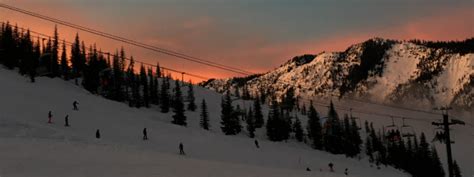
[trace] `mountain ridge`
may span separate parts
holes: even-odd
[[[322,52],[318,54],[307,54],[294,57],[275,69],[263,74],[259,74],[246,77],[222,79],[212,79],[200,84],[205,87],[220,92],[228,91],[241,93],[248,91],[251,96],[263,96],[268,100],[270,95],[278,99],[291,88],[297,97],[310,99],[317,98],[329,98],[335,96],[342,98],[363,98],[373,102],[386,103],[413,103],[417,105],[431,106],[448,105],[468,109],[474,106],[474,37],[463,41],[436,41],[438,42],[416,40],[402,41],[378,38],[373,38],[366,41],[349,46],[345,51],[335,52]]]

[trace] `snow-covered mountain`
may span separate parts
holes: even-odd
[[[200,84],[206,87],[221,92],[228,90],[233,92],[238,88],[241,94],[247,88],[251,95],[274,93],[277,98],[286,93],[290,88],[294,89],[296,96],[309,99],[318,98],[327,98],[333,96],[366,99],[374,102],[387,103],[409,102],[418,105],[450,105],[465,108],[472,108],[474,104],[474,38],[459,42],[435,42],[413,41],[399,41],[374,38],[359,44],[353,45],[342,52],[325,52],[315,55],[306,55],[295,57],[279,67],[264,74],[251,76],[245,78],[213,79]]]

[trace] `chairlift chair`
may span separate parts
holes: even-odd
[[[393,142],[393,141],[397,141],[401,139],[400,132],[400,128],[394,123],[394,119],[395,118],[391,117],[392,121],[392,124],[390,125],[384,126],[384,130],[385,138]]]
[[[402,118],[402,122],[401,131],[402,137],[406,137],[408,138],[416,136],[416,133],[413,126],[406,124],[405,123],[405,118]]]

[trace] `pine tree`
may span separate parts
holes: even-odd
[[[14,37],[14,33],[10,24],[7,22],[3,30],[1,37],[1,45],[3,49],[3,50],[0,54],[2,54],[0,58],[0,59],[5,66],[9,69],[13,69],[17,65],[17,61],[15,57],[15,51],[17,44]]]
[[[52,77],[56,77],[59,76],[59,65],[58,63],[59,59],[58,54],[59,46],[59,42],[58,35],[57,26],[55,26],[54,35],[52,46],[51,55],[51,66],[50,70],[51,74]]]
[[[255,127],[257,128],[261,128],[264,124],[264,120],[261,107],[259,98],[257,97],[255,101],[254,102],[253,106],[255,122]]]
[[[316,149],[320,149],[320,151],[323,147],[322,140],[322,128],[318,112],[317,112],[313,106],[312,101],[309,106],[308,119],[308,125],[307,129],[309,138],[312,140],[312,147]]]
[[[453,176],[456,177],[462,177],[461,171],[456,161],[454,161],[453,164]],[[443,175],[444,177],[444,172]]]
[[[433,145],[431,148],[431,157],[432,163],[431,167],[432,167],[430,171],[431,171],[432,175],[430,176],[435,177],[444,177],[445,175],[445,173],[439,157],[435,147]],[[459,167],[457,167],[458,169],[458,174],[460,175],[456,175],[456,174],[453,169],[453,173],[455,173],[454,177],[462,176],[460,174]],[[453,165],[454,167],[454,162]]]
[[[286,111],[292,111],[295,106],[296,102],[294,92],[294,90],[291,86],[286,92],[282,99],[282,109]]]
[[[303,130],[301,123],[301,122],[297,116],[295,118],[295,123],[293,125],[293,130],[295,133],[295,138],[298,140],[296,141],[302,142],[303,140],[304,133]]]
[[[291,130],[291,122],[289,114],[287,111],[283,111],[274,98],[270,107],[270,111],[268,117],[266,127],[269,140],[274,141],[280,141],[285,140],[289,138],[289,134]]]
[[[143,96],[143,100],[144,106],[148,108],[149,106],[150,99],[149,92],[148,78],[146,72],[145,67],[144,69],[143,63],[140,68],[140,85],[142,86],[143,90],[142,89]]]
[[[112,83],[113,81],[113,88],[112,99],[119,101],[123,101],[125,100],[124,93],[122,89],[123,85],[123,78],[124,78],[123,74],[123,70],[122,65],[119,59],[118,53],[116,50],[115,55],[113,55],[112,63],[113,77]]]
[[[240,133],[241,129],[240,120],[235,112],[233,107],[232,104],[232,100],[229,93],[226,93],[224,97],[221,102],[221,123],[222,127],[221,128],[225,135],[235,135],[239,133]]]
[[[188,84],[188,88],[187,99],[188,103],[187,110],[194,111],[195,111],[196,107],[194,93],[193,85],[191,82]]]
[[[69,78],[69,68],[67,60],[66,51],[66,47],[65,40],[63,40],[62,48],[61,61],[61,72],[62,70],[61,74],[65,80],[68,80]]]
[[[161,78],[163,75],[161,68],[159,63],[157,63],[156,68],[156,72],[155,70],[156,74],[156,77]]]
[[[169,86],[169,77],[165,77],[162,81],[160,92],[160,108],[162,113],[166,113],[169,112],[170,103]]]
[[[206,129],[204,130],[209,130],[210,127],[209,122],[209,117],[207,107],[205,100],[206,99],[203,99],[201,104],[201,108],[200,119],[201,117],[200,124],[201,128]]]
[[[71,56],[72,72],[73,76],[71,76],[75,78],[79,77],[79,76],[82,71],[83,67],[82,62],[81,50],[79,36],[76,32],[76,34],[75,41],[72,46],[71,49]]]
[[[246,119],[247,126],[246,128],[249,134],[250,139],[255,137],[255,121],[254,114],[252,110],[253,109],[249,109],[248,116],[247,114],[245,121]]]
[[[351,150],[351,154],[350,155],[354,156],[360,153],[361,149],[361,144],[363,143],[359,132],[359,128],[356,123],[355,118],[351,118],[350,133],[349,139],[351,140],[351,144],[353,145]]]
[[[324,140],[325,149],[329,152],[336,154],[338,154],[342,153],[342,130],[339,118],[337,113],[332,102],[333,101],[331,101],[328,113],[327,124],[328,126],[325,133],[323,138]]]
[[[134,60],[132,56],[130,59],[129,65],[127,69],[127,75],[126,92],[126,97],[129,103],[129,106],[132,107],[133,107],[135,103],[134,102],[134,96],[133,96],[135,92],[134,87],[135,80],[134,67]],[[129,90],[131,93],[131,95],[129,95]]]
[[[27,74],[29,65],[32,61],[33,53],[33,45],[30,36],[30,32],[28,29],[27,31],[21,38],[19,42],[19,46],[20,55],[18,56],[19,60],[19,71],[21,75],[23,75]],[[1,48],[1,44],[0,46]]]
[[[37,73],[36,70],[38,66],[39,62],[38,58],[39,59],[41,55],[41,51],[40,47],[39,38],[34,48],[33,53],[31,60],[32,61],[28,63],[28,72],[31,82],[33,83],[35,82],[35,78]]]
[[[269,140],[274,141],[281,141],[280,137],[279,136],[278,121],[279,118],[280,120],[280,109],[276,101],[272,101],[270,108],[266,125],[267,137],[268,135]]]
[[[186,116],[184,114],[185,110],[184,109],[184,105],[182,97],[181,88],[178,80],[175,81],[174,95],[172,103],[172,107],[174,114],[172,123],[183,126],[187,126],[186,120]]]
[[[303,115],[307,115],[307,109],[305,104],[304,101],[301,107],[301,114]]]
[[[245,85],[243,87],[242,99],[247,100],[249,100],[251,97],[249,92],[248,87],[249,86]]]

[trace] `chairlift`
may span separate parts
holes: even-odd
[[[400,128],[394,123],[394,119],[395,118],[391,117],[392,121],[392,124],[390,125],[384,126],[384,131],[385,138],[389,140],[390,141],[394,142],[395,141],[399,141],[401,139],[400,132]]]
[[[403,137],[407,137],[408,138],[416,136],[416,133],[413,126],[406,124],[405,123],[405,118],[402,118],[402,120],[401,133]]]

